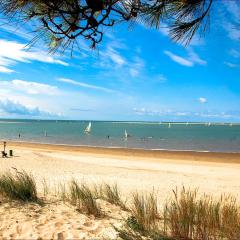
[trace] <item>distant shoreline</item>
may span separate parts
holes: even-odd
[[[184,121],[180,122],[168,121],[124,121],[99,120],[69,120],[45,119],[4,119],[0,118],[0,123],[4,123],[9,124],[16,123],[35,122],[82,122],[87,123],[91,121],[92,122],[110,123],[137,124],[146,124],[146,125],[150,124],[157,125],[166,124],[166,125],[170,123],[170,124],[177,125],[205,125],[209,123],[212,125],[220,126],[225,125],[225,126],[228,125],[233,124],[231,125],[239,126],[240,124],[240,122],[229,122],[201,121],[200,122],[196,121]]]
[[[10,148],[19,147],[36,149],[47,150],[51,150],[77,152],[85,154],[108,155],[116,156],[120,158],[130,157],[137,158],[146,158],[154,160],[161,159],[185,160],[194,161],[221,162],[226,163],[240,163],[240,153],[220,152],[191,151],[185,150],[161,150],[159,149],[155,150],[130,148],[112,147],[85,146],[77,145],[58,144],[40,143],[29,142],[19,141],[7,141],[7,147]]]

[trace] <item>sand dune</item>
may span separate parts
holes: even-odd
[[[0,207],[0,220],[1,224],[0,229],[0,238],[3,239],[77,239],[99,239],[108,238],[112,239],[116,238],[116,234],[112,227],[112,224],[119,226],[122,213],[118,207],[105,203],[100,204],[108,214],[107,217],[97,219],[93,216],[87,216],[78,212],[72,206],[59,202],[49,202],[43,206],[39,206],[38,204],[27,204],[23,205],[15,202],[13,203],[2,203]]]
[[[108,153],[95,150],[90,151],[68,148],[58,148],[49,146],[16,144],[9,144],[8,149],[14,149],[14,157],[0,160],[0,172],[7,171],[13,167],[21,170],[23,169],[33,174],[37,181],[38,189],[43,189],[43,178],[47,181],[54,192],[58,183],[65,183],[74,178],[78,180],[93,183],[117,183],[127,200],[130,193],[136,190],[141,191],[151,191],[153,188],[158,193],[161,204],[171,194],[171,190],[177,186],[180,187],[183,185],[193,188],[199,188],[199,191],[218,196],[222,193],[232,194],[239,199],[240,181],[240,172],[239,155],[220,155],[222,154],[210,155],[206,154],[206,160],[203,155],[185,154],[180,153],[177,159],[177,153],[173,153],[172,159],[169,155],[158,155],[154,156],[140,153],[131,154],[132,152],[126,152],[122,154],[114,152]],[[101,202],[101,205],[108,214],[106,218],[100,219],[86,216],[78,212],[72,207],[60,202],[51,201],[43,207],[34,204],[20,205],[16,203],[12,204],[4,202],[0,204],[0,238],[26,239],[66,239],[82,239],[97,238],[101,239],[105,236],[114,239],[116,236],[110,224],[121,224],[121,219],[123,212],[117,207],[112,206],[107,203]]]

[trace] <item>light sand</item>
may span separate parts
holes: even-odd
[[[97,183],[102,182],[117,182],[124,193],[128,193],[137,190],[143,191],[150,190],[154,187],[161,195],[164,200],[168,192],[169,194],[174,187],[184,185],[193,188],[198,188],[202,191],[214,194],[218,194],[221,192],[231,193],[237,196],[240,189],[240,154],[203,153],[187,152],[147,151],[137,150],[72,147],[34,144],[18,143],[8,143],[8,149],[14,149],[14,158],[2,159],[0,171],[6,170],[12,167],[32,172],[41,183],[43,178],[52,183],[65,182],[73,178]]]
[[[182,152],[152,151],[135,150],[92,148],[86,148],[59,146],[19,143],[9,143],[8,149],[14,149],[14,157],[5,159],[0,159],[0,172],[4,172],[13,167],[19,170],[23,169],[31,173],[36,177],[39,188],[41,188],[43,179],[50,183],[52,187],[61,182],[67,182],[73,178],[93,183],[100,183],[105,182],[118,184],[124,195],[128,198],[130,193],[136,190],[141,191],[151,191],[153,188],[158,193],[161,204],[170,195],[173,188],[182,186],[194,188],[199,188],[199,192],[204,192],[218,197],[221,193],[232,194],[239,199],[240,185],[240,154],[234,154],[206,153]],[[0,205],[0,219],[1,223],[0,232],[0,238],[4,236],[8,237],[12,234],[20,234],[12,237],[35,238],[41,236],[42,238],[51,237],[57,238],[57,233],[63,232],[65,237],[71,238],[75,237],[84,239],[95,236],[101,238],[106,235],[114,238],[114,232],[111,227],[111,223],[119,224],[120,210],[109,207],[109,212],[115,216],[100,220],[91,219],[75,211],[72,208],[61,203],[52,203],[40,210],[39,211],[37,206],[32,207],[32,217],[27,217],[26,212],[29,207],[9,207],[7,203]],[[87,231],[84,224],[90,225]],[[20,220],[23,224],[15,223]]]

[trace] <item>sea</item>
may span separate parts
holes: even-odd
[[[159,122],[134,122],[114,121],[81,121],[59,120],[0,120],[0,139],[3,141],[18,141],[40,143],[45,143],[63,145],[86,146],[93,146],[113,148],[129,148],[138,149],[161,150],[175,150],[217,152],[240,152],[240,124],[222,123],[207,123]],[[91,128],[89,134],[84,131],[89,124],[91,122]]]

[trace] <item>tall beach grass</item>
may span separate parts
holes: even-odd
[[[129,208],[125,208],[128,212],[128,217],[124,219],[122,227],[114,227],[118,234],[119,239],[128,240],[240,240],[240,207],[235,198],[228,196],[223,196],[219,199],[215,199],[210,196],[204,195],[200,195],[197,190],[183,189],[175,189],[171,197],[167,198],[166,202],[163,206],[159,207],[158,197],[159,193],[154,192],[141,194],[137,192],[133,193],[129,203]],[[63,183],[59,186],[58,194],[57,196],[60,201],[69,202],[76,207],[79,212],[98,217],[105,216],[104,210],[100,207],[101,203],[96,199],[103,199],[114,205],[118,205],[122,208],[124,207],[119,189],[117,184],[113,185],[105,184],[92,186],[85,183],[79,183],[73,179],[69,184]],[[27,202],[39,202],[35,178],[30,174],[24,171],[15,170],[0,175],[0,196],[10,200],[17,200]],[[45,197],[49,197],[50,189],[45,179],[43,182],[43,192]]]
[[[117,184],[116,183],[112,185],[110,184],[105,183],[99,186],[100,189],[99,192],[100,192],[99,197],[108,202],[115,205],[120,206],[123,210],[127,210],[127,208],[126,204],[122,199],[121,193]]]
[[[69,187],[69,199],[72,204],[78,207],[79,210],[84,212],[87,214],[91,214],[95,216],[100,217],[102,214],[102,212],[97,202],[95,197],[94,192],[89,186],[83,183],[79,184],[76,180],[72,180]]]
[[[36,184],[35,180],[32,175],[24,171],[20,171],[16,170],[14,172],[8,171],[10,172],[0,175],[0,193],[2,196],[12,200],[19,200],[27,202],[28,201],[37,202],[38,200]]]
[[[142,195],[136,194],[133,195],[133,206],[130,212],[130,217],[126,219],[123,228],[117,230],[120,238],[125,240],[129,239],[144,239],[161,240],[165,239],[182,240],[240,240],[240,209],[233,197],[225,197],[223,196],[218,200],[206,195],[199,196],[196,190],[187,190],[183,187],[181,191],[175,190],[172,197],[168,199],[164,206],[160,211],[157,207],[156,196],[149,194],[146,198]]]

